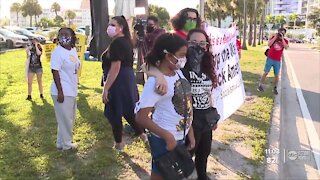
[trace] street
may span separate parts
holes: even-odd
[[[320,58],[319,52],[312,50],[301,44],[290,44],[290,47],[284,54],[285,61],[283,61],[282,74],[281,81],[282,85],[281,96],[281,112],[280,135],[279,178],[282,179],[319,179],[319,154],[320,150],[319,146],[320,124],[320,116],[319,112],[320,106]]]

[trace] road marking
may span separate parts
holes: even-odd
[[[300,107],[304,121],[307,131],[309,142],[310,140],[310,145],[312,149],[316,163],[318,172],[320,175],[320,144],[319,137],[314,126],[311,116],[307,107],[307,105],[301,90],[301,87],[298,81],[297,77],[295,73],[289,57],[286,52],[284,52],[285,60],[288,65],[290,70],[292,74],[293,79],[297,94]]]

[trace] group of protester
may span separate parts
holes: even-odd
[[[207,161],[211,150],[212,138],[212,132],[217,129],[217,124],[208,127],[206,116],[213,108],[212,90],[217,87],[216,67],[210,50],[211,46],[209,37],[201,27],[201,20],[197,10],[190,8],[184,8],[171,20],[175,33],[167,33],[159,27],[158,19],[152,15],[147,19],[146,34],[144,38],[148,45],[148,51],[146,57],[146,72],[148,76],[140,99],[133,69],[133,52],[134,44],[132,40],[128,24],[124,16],[116,16],[110,19],[106,32],[113,41],[103,54],[102,58],[103,80],[103,87],[102,100],[105,105],[104,114],[111,126],[115,142],[114,148],[121,151],[124,146],[122,135],[123,128],[122,117],[128,122],[138,136],[145,141],[149,141],[152,158],[152,170],[151,179],[163,179],[157,167],[154,160],[173,150],[179,144],[185,144],[191,155],[195,155],[195,165],[198,179],[210,179],[207,175]],[[76,101],[78,81],[78,71],[80,64],[75,47],[76,37],[74,31],[69,28],[61,28],[58,33],[58,45],[52,53],[50,66],[52,71],[53,77],[51,88],[51,94],[54,104],[55,113],[58,125],[56,147],[62,150],[76,149],[77,145],[72,142],[72,132],[75,122],[77,105]],[[38,42],[34,40],[31,48],[28,48],[29,59],[28,94],[27,100],[31,100],[31,91],[33,75],[37,74],[41,99],[43,97],[41,80],[42,68],[40,58],[42,50]],[[287,41],[284,37],[285,30],[281,29],[282,36],[276,35],[269,40],[270,49],[264,75],[261,79],[262,82],[273,65],[277,79],[279,70],[279,53],[282,54],[283,49],[288,47]],[[259,90],[263,90],[260,83]]]

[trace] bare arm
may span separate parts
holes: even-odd
[[[121,61],[120,60],[118,61],[113,61],[111,64],[111,66],[108,74],[107,77],[104,87],[103,92],[103,102],[106,103],[108,102],[108,92],[118,75],[120,70],[121,65]]]
[[[64,96],[61,84],[59,72],[56,70],[54,70],[52,69],[53,78],[57,88],[58,92],[58,102],[62,103],[64,100]]]
[[[42,50],[41,52],[38,46],[42,47],[41,46],[38,42],[37,44],[36,42],[35,47],[37,55],[39,55],[39,57],[42,53]]]
[[[273,43],[274,43],[277,38],[277,37],[276,33],[275,36],[274,34],[272,38],[269,38],[268,45],[270,47],[271,47]]]
[[[153,133],[159,136],[166,141],[167,147],[167,148],[169,151],[173,150],[176,146],[176,141],[173,135],[168,131],[160,127],[152,121],[152,120],[149,116],[150,113],[152,109],[152,107],[147,107],[149,108],[143,108],[139,110],[136,116],[136,120],[140,125],[149,130]]]
[[[282,42],[285,49],[288,49],[289,47],[289,46],[284,39],[285,38],[282,38]]]
[[[149,65],[149,68],[147,72],[145,73],[149,76],[152,76],[156,78],[156,85],[155,90],[158,94],[163,95],[167,93],[168,89],[167,81],[165,80],[164,76],[159,70],[159,69],[151,65]]]

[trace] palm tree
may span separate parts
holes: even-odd
[[[283,24],[287,23],[286,22],[285,17],[282,15],[279,16],[276,16],[275,21],[279,24],[280,24],[281,29],[283,26]]]
[[[23,5],[22,3],[21,9],[23,17],[29,16],[30,18],[30,26],[32,26],[32,16],[37,15],[38,15],[39,11],[39,6],[40,8],[41,9],[41,7],[38,2],[37,0],[24,0]],[[40,15],[43,12],[41,11]]]
[[[245,50],[247,50],[246,41],[246,28],[247,20],[246,15],[247,17],[246,12],[246,0],[243,0],[244,4],[243,8],[244,7],[243,11],[244,13],[244,23],[243,38],[242,49]]]
[[[55,12],[56,18],[58,16],[57,11],[58,13],[61,9],[60,5],[56,2],[54,2],[51,7],[51,10]]]
[[[70,27],[71,24],[71,22],[74,18],[75,20],[76,14],[75,12],[71,10],[67,10],[65,13],[65,17],[68,19],[69,25]]]
[[[35,9],[34,15],[35,19],[35,23],[37,24],[37,17],[40,17],[38,16],[42,14],[42,9],[40,5],[41,4],[36,4]]]
[[[294,22],[294,29],[295,29],[297,18],[298,20],[298,14],[294,13],[289,16],[289,20]]]
[[[210,10],[210,17],[211,15],[213,19],[217,19],[218,21],[218,27],[221,27],[221,21],[228,15],[227,12],[227,1],[229,4],[229,1],[225,0],[207,0],[205,4],[205,10],[206,8],[209,12]],[[211,18],[210,20],[212,20]]]
[[[12,12],[16,12],[17,20],[17,24],[19,27],[19,20],[18,22],[19,18],[19,13],[21,10],[21,4],[19,3],[13,3],[10,8],[11,13]]]

